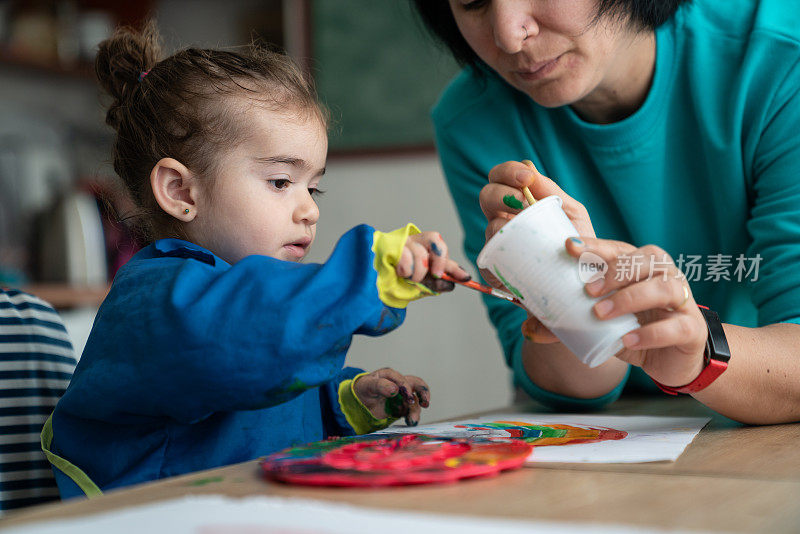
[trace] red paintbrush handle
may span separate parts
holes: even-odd
[[[473,280],[465,281],[459,280],[446,273],[443,272],[442,279],[456,283],[480,292],[510,301],[522,307],[522,305],[520,300],[499,290],[497,290],[489,286],[478,283]]]
[[[483,285],[472,280],[465,281],[456,279],[447,273],[443,273],[441,278],[445,280],[459,284],[470,288],[484,293],[491,294],[492,289],[488,286]]]

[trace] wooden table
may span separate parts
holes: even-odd
[[[636,525],[669,528],[757,532],[800,532],[800,424],[753,427],[742,426],[714,413],[688,398],[622,399],[603,414],[613,415],[712,416],[712,422],[702,431],[677,461],[640,464],[538,464],[494,477],[460,482],[455,484],[384,489],[339,489],[295,487],[266,482],[260,476],[256,460],[110,492],[96,499],[46,505],[12,514],[1,524],[5,527],[43,519],[73,517],[192,494],[224,494],[230,496],[265,495],[308,498],[342,502],[369,507],[490,517]],[[532,405],[521,408],[541,413],[542,407]]]

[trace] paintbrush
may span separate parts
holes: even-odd
[[[465,281],[459,280],[446,273],[442,273],[441,279],[465,286],[471,289],[487,294],[509,301],[521,307],[524,307],[519,299],[508,293],[474,281],[474,280]]]
[[[523,194],[530,205],[533,205],[536,201],[532,194],[527,186],[523,186],[522,189]],[[524,160],[521,162],[530,168],[535,170],[535,165],[529,160]]]

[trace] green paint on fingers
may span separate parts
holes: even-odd
[[[387,416],[394,418],[398,418],[404,415],[404,400],[401,394],[398,393],[392,397],[387,398],[385,402],[384,408]]]
[[[522,202],[513,195],[505,195],[503,198],[503,203],[507,206],[513,209],[518,209],[520,210],[524,208]]]

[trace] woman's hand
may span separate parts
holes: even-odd
[[[467,281],[472,277],[454,261],[448,258],[448,248],[441,235],[436,232],[423,232],[408,237],[399,261],[396,267],[396,272],[399,276],[425,285],[434,291],[439,292],[451,291],[454,287],[454,283],[441,279],[443,273],[447,273],[459,280]]]
[[[521,188],[527,186],[535,199],[539,200],[552,195],[559,196],[562,200],[562,208],[580,235],[594,237],[595,233],[587,210],[582,204],[568,195],[554,182],[538,172],[535,168],[516,161],[508,161],[494,167],[489,174],[489,183],[482,188],[479,198],[481,208],[488,221],[485,237],[487,241],[521,210],[512,208],[508,204],[516,204],[513,200],[503,199],[511,195],[520,205],[525,201]],[[525,337],[533,342],[545,344],[559,342],[558,338],[547,329],[537,318],[530,316],[522,326],[522,332]],[[497,288],[505,289],[503,285],[489,270],[481,269],[481,275],[486,281]]]
[[[580,203],[568,195],[554,182],[540,173],[534,168],[517,161],[510,161],[495,166],[490,172],[488,178],[490,183],[483,187],[479,196],[479,201],[483,212],[487,219],[486,237],[487,241],[505,224],[522,210],[510,207],[503,199],[511,194],[521,204],[525,202],[521,188],[527,186],[536,200],[553,195],[560,196],[563,202],[562,208],[576,229],[579,235],[595,237],[594,230],[586,208]]]
[[[359,399],[370,411],[376,418],[381,419],[388,417],[405,417],[405,421],[408,426],[415,426],[419,423],[421,408],[428,408],[430,401],[430,393],[426,382],[417,376],[403,375],[391,368],[383,368],[358,378],[353,385],[354,392]]]
[[[602,258],[609,265],[605,276],[586,285],[586,291],[592,298],[604,297],[595,304],[594,311],[598,318],[607,319],[630,313],[635,314],[641,327],[623,336],[624,350],[616,356],[624,361],[642,368],[651,378],[665,385],[676,387],[686,385],[695,379],[703,369],[707,332],[706,323],[694,300],[686,278],[665,251],[653,245],[638,248],[626,243],[589,237],[567,240],[566,247],[569,254],[576,258],[585,252],[590,252]]]

